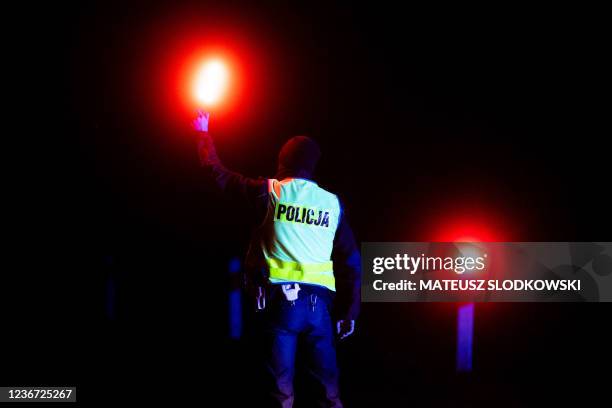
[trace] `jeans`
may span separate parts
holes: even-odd
[[[300,285],[301,289],[295,302],[287,301],[278,287],[273,287],[266,312],[265,325],[265,364],[269,387],[269,395],[272,404],[277,407],[289,408],[293,406],[294,396],[293,382],[295,370],[295,361],[298,339],[304,342],[302,346],[306,354],[307,375],[311,376],[316,387],[316,399],[318,407],[343,407],[339,398],[338,373],[333,325],[330,314],[331,292],[326,289],[307,285]]]

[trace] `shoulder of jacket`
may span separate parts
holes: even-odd
[[[323,193],[327,195],[330,200],[334,200],[338,201],[338,205],[342,205],[340,203],[340,199],[338,195],[318,185],[317,186]]]

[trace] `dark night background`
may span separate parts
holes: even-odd
[[[181,407],[189,401],[218,406],[245,406],[252,401],[258,378],[252,374],[250,342],[228,339],[228,262],[243,255],[249,234],[249,216],[242,206],[220,195],[199,171],[187,114],[163,98],[172,92],[163,70],[172,68],[173,48],[208,39],[240,45],[254,65],[244,82],[249,90],[234,112],[212,117],[211,128],[221,156],[229,167],[253,176],[273,174],[277,150],[290,135],[306,132],[320,141],[324,154],[317,174],[319,183],[342,196],[358,241],[419,241],[435,239],[442,223],[457,217],[487,224],[500,241],[610,241],[608,125],[603,128],[605,53],[603,29],[599,11],[511,5],[496,8],[399,5],[392,3],[189,2],[108,2],[40,6],[18,11],[5,37],[16,54],[6,62],[17,74],[5,77],[5,88],[17,91],[11,102],[15,124],[4,134],[9,195],[2,290],[3,352],[0,373],[1,385],[77,385],[80,403],[176,399]],[[474,373],[464,377],[454,373],[455,304],[364,304],[356,335],[338,347],[346,406],[536,406],[563,405],[605,395],[610,363],[609,304],[478,304],[476,310]]]

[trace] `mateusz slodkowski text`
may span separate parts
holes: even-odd
[[[421,291],[580,291],[581,285],[580,280],[501,280],[465,279],[427,280],[409,281],[404,279],[396,282],[385,282],[381,280],[375,280],[373,283],[374,290],[381,291],[391,290]]]

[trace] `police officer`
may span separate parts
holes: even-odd
[[[272,406],[292,407],[294,398],[293,385],[295,357],[299,337],[307,354],[307,371],[317,386],[317,403],[322,407],[342,407],[338,389],[338,373],[335,348],[335,335],[341,339],[353,334],[360,303],[360,256],[356,243],[337,196],[320,187],[313,179],[313,173],[321,153],[316,141],[304,136],[296,136],[287,141],[280,151],[276,177],[269,179],[254,179],[245,177],[224,167],[216,153],[213,141],[208,132],[209,113],[200,111],[193,123],[198,135],[198,150],[201,163],[223,191],[249,203],[255,208],[256,224],[245,264],[248,270],[247,278],[258,308],[265,317],[265,364],[270,386],[268,392]]]

